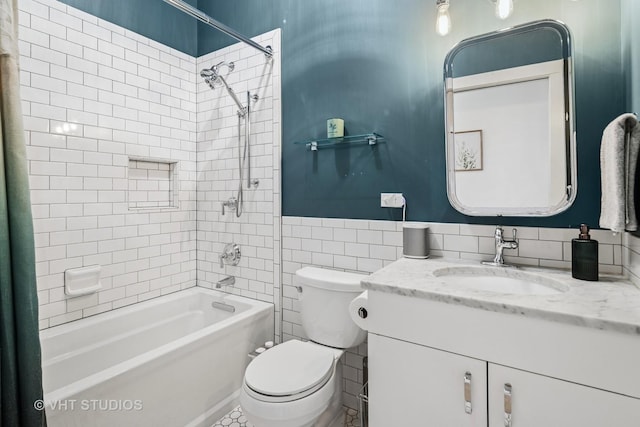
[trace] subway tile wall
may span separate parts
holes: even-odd
[[[130,209],[167,208],[173,207],[178,208],[179,204],[176,196],[179,191],[179,183],[176,162],[144,160],[136,160],[130,159],[128,166],[127,200]]]
[[[276,304],[276,340],[280,341],[280,202],[280,126],[281,122],[280,73],[280,30],[276,29],[253,39],[257,42],[273,49],[273,58],[269,59],[262,53],[249,46],[239,43],[197,58],[197,69],[209,68],[223,61],[236,65],[232,72],[226,65],[219,68],[243,105],[247,106],[247,91],[258,100],[251,99],[251,135],[250,154],[244,161],[242,177],[239,171],[239,157],[244,151],[245,120],[238,118],[238,107],[223,86],[217,86],[213,90],[202,80],[197,83],[197,238],[197,268],[198,286],[212,288],[221,279],[228,275],[236,276],[235,285],[224,289],[225,291]],[[238,243],[242,253],[239,266],[226,265],[220,269],[219,257],[227,243]],[[243,189],[243,205],[241,217],[227,207],[222,215],[222,203],[233,197],[239,199],[238,189],[241,182]],[[251,180],[257,180],[257,184],[248,186],[249,171]]]
[[[636,233],[625,232],[622,238],[623,262],[624,273],[636,287],[640,288],[640,235]]]
[[[21,71],[21,93],[27,144],[35,234],[41,329],[196,285],[196,62],[194,58],[73,8],[53,0],[20,0],[19,5],[19,40]],[[127,199],[129,157],[159,159],[178,163],[178,208],[130,210]],[[64,269],[101,264],[103,290],[88,296],[67,298],[64,293]]]
[[[365,273],[374,272],[402,256],[402,222],[320,218],[286,217],[282,217],[282,327],[283,339],[306,338],[300,322],[298,301],[293,279],[296,269],[309,265]],[[570,269],[571,259],[571,239],[577,237],[577,230],[527,227],[518,227],[519,249],[505,251],[505,260],[510,263],[533,266]],[[432,256],[481,260],[491,260],[495,254],[494,239],[495,226],[460,224],[429,223],[430,232],[429,237]],[[344,402],[347,407],[357,408],[357,397],[363,381],[362,359],[366,354],[366,343],[348,351],[344,360]],[[622,237],[605,230],[591,230],[592,238],[599,240],[600,273],[622,274]],[[636,274],[640,275],[640,244],[636,244]],[[512,227],[505,226],[506,235],[510,236]]]

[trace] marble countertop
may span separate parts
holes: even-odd
[[[599,281],[593,282],[572,279],[570,271],[537,268],[521,267],[510,269],[509,275],[513,277],[538,277],[545,283],[563,291],[552,295],[526,295],[506,294],[455,286],[446,283],[446,278],[437,275],[446,268],[456,268],[464,270],[466,275],[472,275],[478,271],[473,268],[483,267],[490,272],[497,270],[495,275],[504,275],[502,267],[484,267],[479,262],[438,258],[422,260],[402,258],[365,278],[361,283],[364,289],[432,300],[450,304],[464,305],[473,308],[536,318],[605,330],[610,330],[628,334],[640,335],[640,289],[622,277],[601,275]]]

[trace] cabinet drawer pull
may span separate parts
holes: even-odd
[[[504,427],[512,427],[512,387],[510,383],[505,383],[504,386]]]
[[[472,413],[471,394],[471,381],[472,375],[471,373],[467,371],[464,376],[464,393],[465,407],[465,411],[468,415]]]

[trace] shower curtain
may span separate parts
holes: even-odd
[[[33,227],[31,214],[26,155],[19,91],[18,44],[18,13],[17,0],[0,0],[0,426],[25,427],[46,425],[45,414],[41,407],[42,391],[42,375],[38,323],[38,305],[36,283]]]

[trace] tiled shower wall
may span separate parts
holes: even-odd
[[[35,231],[41,329],[137,302],[195,285],[211,287],[227,273],[237,276],[236,285],[227,291],[275,303],[279,311],[280,253],[280,34],[278,30],[260,36],[255,40],[274,49],[273,61],[251,48],[237,44],[197,59],[53,0],[25,0],[20,2],[21,88],[27,140]],[[198,76],[198,70],[223,60],[235,62],[235,71],[226,78],[245,104],[247,89],[259,99],[252,102],[251,176],[260,184],[244,191],[244,212],[239,219],[232,212],[221,216],[221,202],[236,194],[239,180],[237,109],[222,87],[212,91]],[[64,270],[94,264],[102,265],[102,290],[89,296],[69,298],[64,295]],[[243,256],[239,266],[218,268],[218,256],[227,242],[240,243]],[[196,248],[200,254],[196,263]]]
[[[316,218],[282,217],[282,292],[283,340],[306,337],[300,323],[297,293],[292,281],[295,271],[303,266],[311,265],[370,274],[402,256],[402,222]],[[515,250],[505,250],[505,261],[515,264],[569,269],[571,257],[571,239],[577,237],[577,230],[525,227],[518,227],[519,248]],[[460,224],[429,223],[431,255],[478,260],[490,260],[495,253],[494,240],[495,226]],[[366,343],[347,352],[344,362],[344,404],[352,408],[357,408],[357,395],[363,382],[362,359],[366,354]],[[592,230],[592,237],[599,241],[600,273],[622,274],[622,255],[621,236],[604,230]],[[506,235],[510,236],[512,227],[504,226]]]
[[[250,155],[244,166],[244,176],[240,177],[238,160],[244,146],[244,119],[238,120],[238,108],[223,86],[212,90],[203,80],[197,84],[197,237],[197,269],[198,285],[211,288],[221,279],[228,275],[236,276],[236,284],[223,290],[275,304],[277,320],[280,313],[280,131],[280,29],[253,38],[259,44],[273,48],[273,58],[269,59],[262,53],[249,46],[238,43],[197,59],[197,70],[208,68],[223,61],[235,63],[235,70],[230,73],[225,65],[219,68],[243,104],[247,106],[247,91],[259,98],[251,101],[251,134]],[[241,259],[238,266],[226,265],[220,269],[219,257],[227,243],[237,243],[241,249]],[[238,186],[242,179],[244,206],[240,217],[227,207],[223,216],[221,203],[232,197],[238,198]],[[249,188],[247,182],[249,163],[251,179],[259,182]],[[280,322],[276,320],[276,339],[280,339]]]
[[[194,58],[53,0],[20,0],[21,93],[27,144],[35,233],[41,329],[196,285],[196,78]],[[130,210],[127,202],[129,157],[137,159],[161,159],[166,162],[178,162],[178,208]],[[94,264],[102,265],[102,290],[89,296],[66,298],[64,292],[64,270]]]

